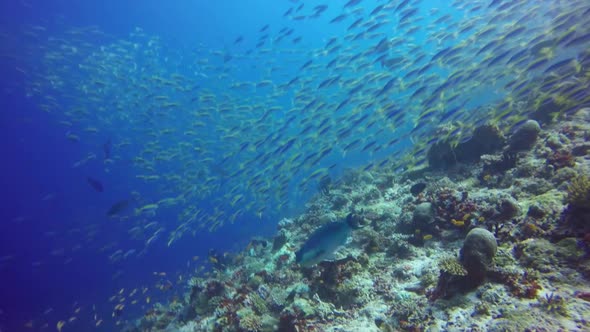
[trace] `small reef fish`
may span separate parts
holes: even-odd
[[[62,331],[63,327],[66,323],[65,321],[61,320],[57,323],[56,327],[57,331],[60,332]]]
[[[129,200],[121,200],[112,205],[110,209],[109,210],[108,209],[107,216],[111,217],[119,214],[125,210],[126,210],[129,205]]]
[[[322,261],[329,259],[340,246],[344,245],[354,229],[358,227],[354,222],[354,214],[349,214],[346,219],[342,221],[332,222],[322,226],[312,233],[311,235],[301,248],[296,253],[296,262],[304,267],[312,266]]]
[[[92,188],[96,191],[98,192],[102,192],[104,191],[104,187],[102,183],[98,180],[91,177],[87,177],[87,181]]]

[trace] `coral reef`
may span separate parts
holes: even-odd
[[[502,133],[498,127],[486,125],[476,128],[471,139],[461,143],[440,141],[433,144],[428,152],[429,167],[417,172],[402,173],[386,167],[363,171],[349,171],[339,179],[322,179],[318,193],[309,203],[305,212],[295,218],[280,220],[274,239],[253,239],[243,252],[230,257],[215,254],[209,274],[191,278],[185,298],[165,305],[155,305],[127,331],[403,331],[448,330],[497,331],[515,330],[589,330],[590,326],[586,319],[590,314],[590,191],[587,133],[590,129],[586,122],[571,119],[552,124],[540,109],[535,118],[544,124],[542,129],[536,121],[525,121],[512,133]],[[299,266],[294,255],[316,230],[327,224],[344,220],[349,215],[354,215],[355,226],[348,239],[331,257],[311,266]]]

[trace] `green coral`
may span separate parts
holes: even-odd
[[[258,275],[254,275],[248,280],[248,284],[252,289],[256,289],[261,285],[264,283],[264,279],[260,276]]]
[[[564,297],[562,297],[553,293],[549,293],[539,299],[539,306],[543,309],[549,313],[554,314],[558,314],[562,316],[568,317],[569,313],[567,309],[567,303]]]
[[[452,257],[448,257],[440,260],[438,264],[440,270],[449,274],[457,276],[464,276],[468,275],[466,270],[460,262],[456,258]]]
[[[425,289],[436,284],[438,280],[438,272],[434,270],[431,270],[426,272],[422,275],[420,279],[420,283],[421,287]]]
[[[248,331],[261,331],[262,327],[262,321],[261,317],[255,314],[251,308],[246,307],[237,311],[237,315],[239,319],[239,326],[241,330]]]
[[[403,295],[403,294],[394,301],[391,306],[391,310],[394,320],[397,321],[397,325],[404,330],[412,330],[423,331],[428,324],[431,317],[428,309],[428,301],[425,297],[413,296],[409,294]]]
[[[262,314],[266,313],[268,310],[267,305],[264,299],[262,299],[259,295],[255,293],[251,293],[249,297],[253,308],[257,313]]]
[[[486,316],[490,315],[490,305],[487,303],[483,302],[479,302],[474,308],[473,315],[481,315]]]
[[[567,197],[567,201],[571,206],[585,208],[590,208],[590,178],[585,175],[579,175],[573,179],[568,187],[567,191],[568,195]]]

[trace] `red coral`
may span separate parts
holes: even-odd
[[[575,296],[583,300],[590,302],[590,292],[576,292]]]
[[[516,297],[522,298],[533,299],[537,297],[538,292],[542,287],[538,283],[536,279],[532,277],[529,273],[525,272],[522,274],[516,274],[512,273],[506,274],[501,275],[500,280],[502,282],[510,289],[512,295]]]
[[[576,132],[572,126],[563,126],[565,127],[561,128],[560,133],[563,134],[570,139],[574,139],[576,136]]]
[[[575,162],[574,157],[569,151],[554,151],[547,159],[547,163],[555,167],[556,170],[562,168],[567,167],[571,167],[575,166]]]
[[[469,198],[468,192],[459,192],[452,190],[449,188],[442,188],[430,196],[429,201],[433,202],[436,210],[436,214],[437,218],[443,221],[440,226],[447,228],[453,226],[452,220],[464,222],[464,226],[468,227],[470,223],[470,216],[479,209],[478,208],[477,204]]]
[[[277,266],[279,269],[285,266],[289,260],[290,256],[287,254],[282,254],[284,255],[280,255],[277,259]]]
[[[232,275],[232,280],[237,281],[241,281],[243,279],[244,275],[244,269],[242,268],[238,268]]]
[[[316,331],[316,329],[313,324],[307,321],[305,317],[304,313],[299,310],[295,309],[293,312],[287,311],[282,314],[279,321],[278,331],[291,332]]]

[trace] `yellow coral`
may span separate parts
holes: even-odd
[[[450,274],[453,275],[459,276],[463,276],[467,275],[467,272],[460,262],[455,258],[453,257],[448,257],[440,260],[438,265],[440,270]]]
[[[568,194],[567,200],[570,205],[577,207],[581,207],[590,208],[590,179],[585,175],[580,175],[572,180],[567,190]]]

